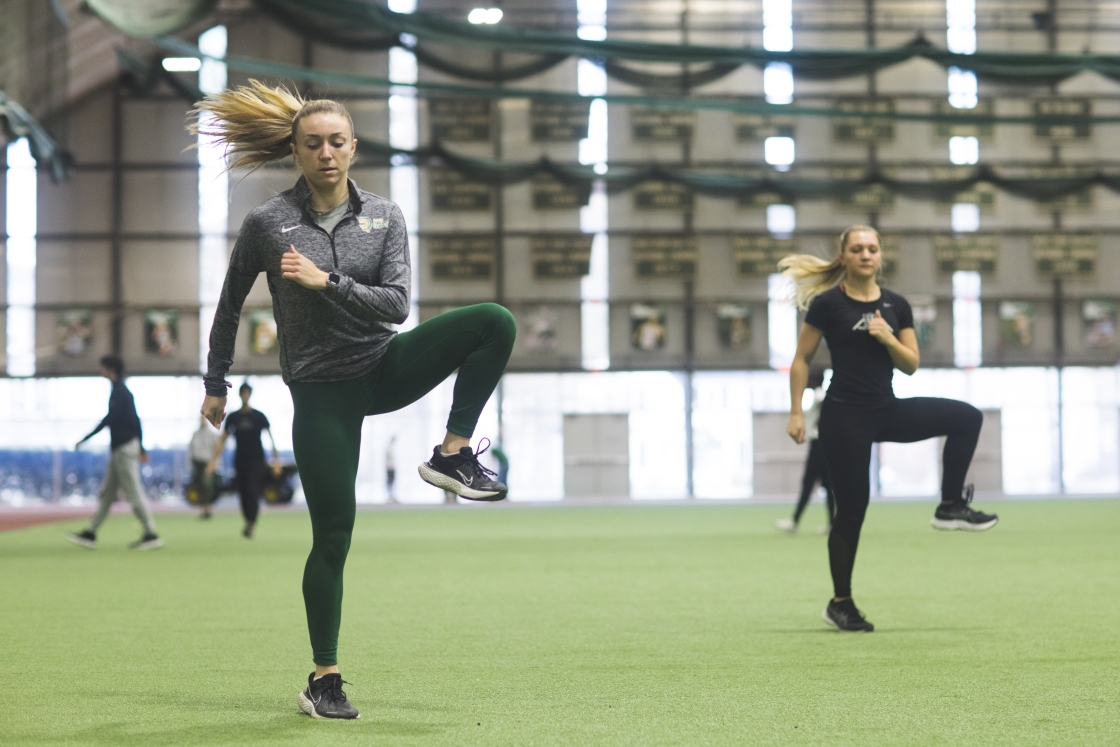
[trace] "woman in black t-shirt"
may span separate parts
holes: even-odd
[[[799,444],[806,439],[801,403],[810,363],[823,337],[832,356],[833,376],[820,413],[819,432],[836,502],[836,514],[828,541],[834,596],[822,614],[826,622],[843,631],[870,631],[874,629],[854,605],[851,595],[851,574],[870,492],[869,475],[872,443],[885,441],[908,443],[946,435],[943,457],[942,500],[931,522],[936,529],[982,531],[996,525],[997,517],[970,509],[972,488],[964,489],[964,482],[978,439],[983,416],[975,407],[961,401],[925,397],[897,399],[891,386],[895,367],[910,376],[919,368],[919,354],[910,306],[904,297],[877,285],[882,258],[878,233],[869,226],[851,226],[840,237],[840,252],[831,262],[807,255],[791,255],[778,264],[796,285],[796,302],[807,311],[790,372],[791,411],[787,432]]]

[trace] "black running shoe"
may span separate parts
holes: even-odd
[[[823,611],[822,616],[825,622],[831,625],[841,632],[870,632],[874,631],[874,625],[865,619],[862,614],[856,607],[850,598],[839,602],[831,600]]]
[[[151,533],[147,533],[139,540],[128,545],[129,549],[140,550],[147,550],[154,549],[164,546],[163,540],[156,535]]]
[[[973,485],[965,487],[964,495],[960,502],[947,505],[943,504],[939,505],[935,512],[935,516],[931,519],[931,524],[935,529],[944,530],[960,530],[978,532],[992,528],[998,521],[998,516],[994,514],[987,514],[971,509],[970,504],[973,498]]]
[[[68,541],[81,546],[91,549],[97,549],[97,544],[96,537],[94,532],[88,529],[78,533],[70,533],[67,537]]]
[[[356,708],[351,704],[342,689],[344,682],[340,674],[335,673],[327,674],[316,680],[311,672],[308,681],[308,687],[298,694],[297,701],[302,711],[317,719],[358,719],[360,715]]]
[[[495,480],[496,473],[486,468],[478,461],[478,457],[488,449],[490,444],[489,439],[484,439],[487,445],[473,453],[469,446],[461,448],[458,454],[447,456],[442,456],[439,445],[434,448],[432,459],[418,466],[419,474],[424,481],[434,486],[469,500],[482,501],[498,501],[504,499],[507,493],[506,485]]]

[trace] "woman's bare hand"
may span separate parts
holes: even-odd
[[[290,245],[289,250],[281,257],[281,273],[283,278],[292,280],[302,286],[314,290],[322,290],[326,288],[328,280],[328,273],[320,269],[309,259],[297,251],[294,245]]]
[[[869,322],[868,327],[869,334],[881,343],[889,347],[892,341],[896,339],[893,330],[887,322],[882,316],[880,311],[876,310],[874,319]]]
[[[217,397],[219,396],[206,395],[200,413],[216,428],[221,428],[221,424],[225,416],[226,396]]]
[[[787,426],[787,433],[796,443],[801,444],[805,442],[805,433],[806,429],[803,414],[797,413],[791,413]]]

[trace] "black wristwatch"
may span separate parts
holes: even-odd
[[[341,278],[339,274],[335,272],[328,273],[328,283],[337,287],[339,286]]]

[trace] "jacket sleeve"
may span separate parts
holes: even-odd
[[[216,310],[209,338],[209,351],[207,361],[207,374],[203,377],[207,395],[224,397],[231,385],[225,378],[233,362],[234,347],[241,311],[245,300],[260,273],[264,270],[263,255],[263,228],[254,213],[250,213],[243,224],[231,256],[222,291]]]
[[[411,268],[407,230],[403,216],[399,208],[394,206],[387,228],[376,285],[364,285],[347,276],[341,276],[338,286],[329,283],[324,292],[354,316],[371,321],[394,323],[402,323],[410,312]]]

